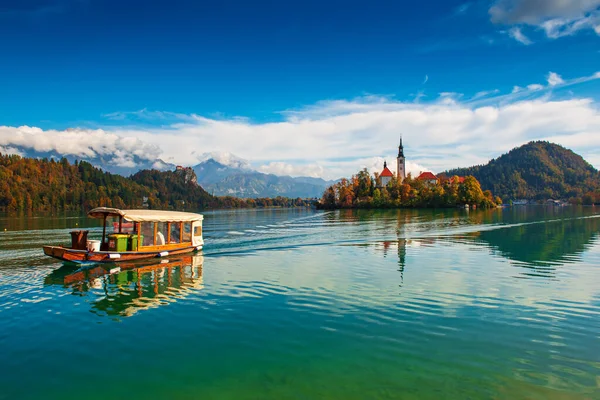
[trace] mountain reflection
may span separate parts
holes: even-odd
[[[388,254],[391,248],[397,250],[399,270],[402,276],[407,262],[407,247],[427,245],[436,242],[473,243],[484,245],[494,253],[514,262],[517,266],[525,268],[524,276],[553,276],[557,265],[580,261],[582,255],[600,235],[600,216],[591,208],[587,210],[587,215],[581,217],[581,209],[576,213],[575,207],[554,208],[538,207],[522,208],[468,212],[461,210],[446,210],[426,212],[409,210],[391,211],[359,211],[353,215],[346,212],[339,215],[340,220],[350,220],[371,221],[379,226],[382,234],[389,234],[395,228],[396,240],[382,240],[384,256]]]
[[[183,298],[193,292],[203,289],[202,270],[203,256],[198,255],[168,259],[154,260],[150,263],[137,263],[101,264],[80,269],[66,264],[49,274],[43,282],[47,285],[62,285],[71,290],[73,294],[83,296],[96,294],[99,290],[103,294],[90,301],[91,311],[101,316],[116,316],[129,317],[140,311],[165,305]]]
[[[579,259],[581,255],[597,236],[600,231],[600,218],[573,218],[533,223],[501,229],[497,229],[478,232],[470,236],[472,240],[485,243],[505,257],[532,267],[540,267],[549,266],[556,263],[568,263]]]

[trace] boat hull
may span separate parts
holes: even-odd
[[[44,253],[49,256],[65,261],[76,263],[110,263],[148,259],[173,255],[184,254],[201,250],[203,246],[188,246],[177,248],[173,248],[168,250],[136,251],[119,252],[113,251],[99,251],[77,250],[60,246],[43,246]]]

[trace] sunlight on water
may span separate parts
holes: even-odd
[[[267,399],[302,398],[337,399],[455,398],[566,399],[600,399],[600,214],[596,208],[553,207],[520,207],[487,211],[441,210],[338,211],[330,212],[279,209],[205,212],[205,248],[202,254],[139,263],[103,265],[78,269],[43,256],[42,244],[67,242],[68,232],[76,225],[90,230],[90,237],[100,236],[102,230],[84,217],[0,216],[0,254],[0,365],[0,399],[79,398]]]

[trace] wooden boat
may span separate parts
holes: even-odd
[[[202,232],[203,215],[194,213],[153,210],[122,210],[114,208],[100,207],[91,210],[87,216],[103,219],[103,231],[101,241],[87,240],[87,231],[71,231],[72,241],[71,246],[43,246],[44,254],[65,261],[80,263],[95,263],[128,261],[188,253],[201,250],[204,244]],[[107,218],[118,218],[117,232],[106,235]]]

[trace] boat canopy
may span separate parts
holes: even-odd
[[[88,216],[93,218],[116,217],[121,217],[127,221],[136,222],[190,222],[203,220],[203,215],[194,213],[172,211],[154,210],[142,209],[126,210],[104,207],[97,207],[88,212]]]

